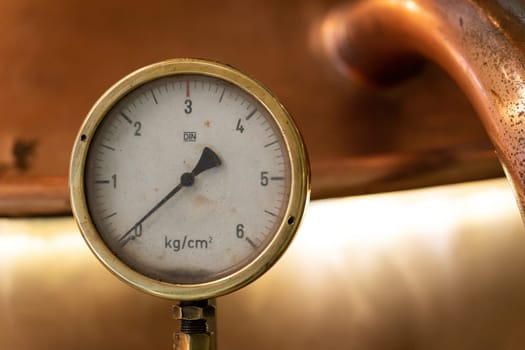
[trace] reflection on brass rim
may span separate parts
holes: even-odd
[[[100,261],[114,274],[134,287],[151,294],[162,297],[181,300],[190,300],[210,298],[233,291],[251,282],[271,267],[288,247],[300,223],[310,192],[310,173],[307,154],[301,137],[293,121],[285,109],[271,93],[258,82],[231,67],[210,61],[194,59],[173,59],[144,67],[132,73],[114,85],[97,101],[87,116],[76,139],[72,154],[70,169],[70,191],[73,214],[84,238],[90,248]],[[84,167],[91,140],[99,125],[106,115],[119,100],[139,86],[155,79],[178,74],[199,74],[221,79],[239,87],[251,95],[263,105],[274,119],[283,137],[290,161],[291,174],[290,197],[283,220],[273,238],[259,256],[239,270],[226,277],[211,282],[196,284],[175,284],[163,282],[147,277],[133,270],[116,257],[102,239],[91,219],[84,194]]]

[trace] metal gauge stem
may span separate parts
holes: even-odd
[[[141,69],[124,78],[103,95],[89,113],[78,135],[72,155],[70,180],[73,211],[84,238],[97,257],[115,274],[137,288],[155,295],[182,300],[211,298],[239,288],[256,278],[269,268],[286,249],[300,222],[309,193],[309,169],[304,145],[292,119],[271,93],[254,80],[228,66],[204,60],[178,59],[158,63]]]

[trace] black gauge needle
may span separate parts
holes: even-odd
[[[219,166],[221,164],[221,160],[214,151],[207,147],[206,146],[203,150],[198,162],[191,172],[183,173],[180,179],[180,183],[175,187],[151,209],[131,228],[118,239],[122,244],[124,246],[130,241],[142,235],[142,223],[171,198],[184,187],[189,187],[193,185],[195,180],[195,177],[206,170]]]

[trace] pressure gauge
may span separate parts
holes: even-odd
[[[302,217],[309,194],[309,167],[302,139],[290,116],[272,94],[259,83],[231,67],[209,61],[190,59],[176,59],[153,64],[130,74],[107,91],[91,109],[76,139],[71,160],[70,183],[73,212],[85,240],[93,252],[106,267],[119,277],[137,288],[154,295],[181,300],[191,300],[211,298],[240,288],[264,273],[280,256],[288,246]]]

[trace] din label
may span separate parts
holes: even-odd
[[[187,131],[186,130],[183,134],[183,141],[186,142],[196,142],[197,140],[197,132]]]
[[[178,252],[187,249],[193,250],[197,250],[208,249],[211,245],[213,241],[212,237],[210,236],[206,239],[196,239],[190,238],[186,235],[181,239],[174,239],[167,236],[164,237],[164,248],[167,249],[173,250],[174,252]]]

